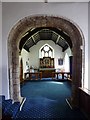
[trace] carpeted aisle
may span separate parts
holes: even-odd
[[[29,81],[31,82],[27,82],[21,85],[21,95],[24,97],[29,98],[44,97],[49,99],[58,100],[60,99],[61,100],[71,96],[71,88],[69,84],[70,83],[65,82],[67,81],[63,82],[49,81],[38,81],[40,82],[36,81]]]
[[[66,97],[67,98],[71,96],[71,87],[68,82],[63,82],[47,81],[39,82],[31,81],[33,82],[28,82],[24,83],[21,87],[21,92],[22,96],[26,97],[26,100],[23,106],[21,112],[20,110],[15,118],[15,120],[86,120],[82,113],[78,110],[71,110],[66,101]]]

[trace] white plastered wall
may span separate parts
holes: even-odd
[[[19,57],[19,59],[20,61],[22,57],[23,67],[23,72],[24,74],[27,70],[27,66],[26,63],[27,61],[29,65],[29,53],[24,49],[22,49],[21,54]],[[23,77],[24,79],[24,75],[23,73]]]
[[[89,17],[88,22],[88,88],[90,91],[90,3],[89,1],[89,6],[88,13]]]
[[[2,3],[0,1],[0,96],[2,93]]]
[[[70,72],[70,65],[69,60],[69,56],[74,56],[72,54],[72,50],[71,52],[70,46],[64,53],[64,69],[66,72]],[[67,53],[68,56],[67,61],[65,58]],[[68,67],[68,68],[67,69],[67,67]]]

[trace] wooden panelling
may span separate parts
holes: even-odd
[[[52,69],[48,68],[45,68],[47,69],[43,68],[38,71],[42,72],[42,76],[43,78],[47,78],[52,77],[52,72],[55,72],[55,69],[50,68]]]
[[[79,104],[81,106],[79,106],[82,112],[85,114],[88,119],[89,120],[90,120],[90,91],[86,89],[79,88],[79,95],[80,99]]]

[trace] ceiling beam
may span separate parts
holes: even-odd
[[[33,36],[34,35],[31,36],[34,43],[36,44],[36,42]]]
[[[59,34],[56,41],[56,45],[58,43],[60,36]]]

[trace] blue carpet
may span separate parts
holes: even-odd
[[[62,79],[62,76],[58,75],[58,80],[56,75],[55,79],[54,77],[53,80],[57,80],[55,81],[59,80],[58,81],[64,80],[63,81],[65,80],[66,82],[67,78],[65,76],[64,79]],[[52,79],[52,78],[42,78],[42,80],[52,81]]]
[[[37,82],[33,81],[31,82],[27,82],[21,85],[21,93],[23,97],[26,97],[26,100],[23,106],[21,112],[20,110],[14,119],[17,120],[86,120],[86,119],[82,113],[77,109],[78,110],[74,110],[70,109],[70,108],[66,102],[66,98],[70,97],[71,95],[71,85],[67,82],[59,82],[51,81]]]
[[[17,115],[15,119],[25,120],[28,119],[26,120],[31,119],[29,120],[33,119],[37,119],[35,120],[41,119],[45,120],[46,119],[51,119],[49,120],[54,119],[52,120],[56,119],[61,120],[62,118],[62,120],[66,119],[73,120],[85,120],[85,118],[79,110],[71,110],[65,101],[61,102],[56,100],[52,100],[45,98],[37,98],[35,99],[27,99],[22,109],[22,111],[20,111]]]
[[[42,78],[42,80],[52,81],[52,78]]]
[[[67,98],[71,96],[71,87],[66,83],[68,82],[63,82],[49,81],[45,81],[41,82],[43,81],[35,82],[37,81],[33,81],[31,82],[27,82],[21,85],[21,95],[24,97],[29,98],[44,97],[50,99],[60,99],[60,101],[63,95],[63,99]]]

